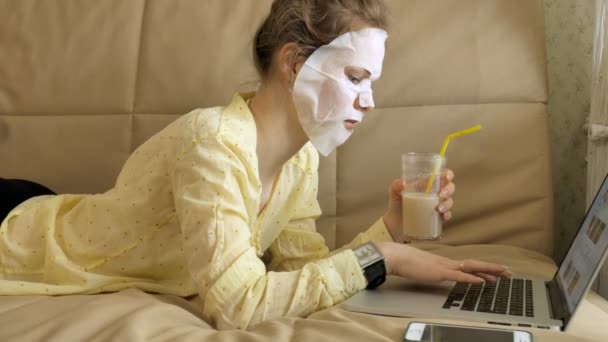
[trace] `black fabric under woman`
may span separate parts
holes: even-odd
[[[56,193],[42,185],[31,181],[18,179],[8,179],[0,178],[0,223],[5,219],[9,212],[21,203],[33,197],[44,195],[56,195]]]

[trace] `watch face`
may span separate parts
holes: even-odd
[[[359,260],[359,261],[362,266],[366,266],[380,258],[380,254],[377,251],[372,245],[368,244],[365,244],[354,250],[355,254]]]

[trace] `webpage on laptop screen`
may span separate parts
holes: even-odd
[[[604,180],[602,187],[582,225],[569,251],[560,267],[557,279],[566,298],[569,311],[572,312],[579,301],[580,301],[584,291],[591,280],[594,272],[600,262],[604,252],[608,246],[608,231],[607,227],[608,219],[608,182]]]

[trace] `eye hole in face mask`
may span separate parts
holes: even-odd
[[[349,81],[355,85],[358,85],[361,81],[361,79],[355,76],[354,76],[347,74],[347,79],[348,77]]]
[[[346,77],[352,84],[357,85],[364,79],[369,78],[371,75],[369,71],[365,69],[358,67],[351,66],[347,66],[346,68],[345,66],[344,72]]]

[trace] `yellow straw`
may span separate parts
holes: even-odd
[[[481,125],[477,125],[467,129],[452,133],[447,136],[444,141],[440,153],[440,158],[437,162],[434,169],[433,173],[427,184],[426,191],[424,192],[428,193],[430,192],[437,174],[441,165],[441,161],[442,161],[444,157],[449,143],[451,139],[463,136],[480,130],[482,127]]]

